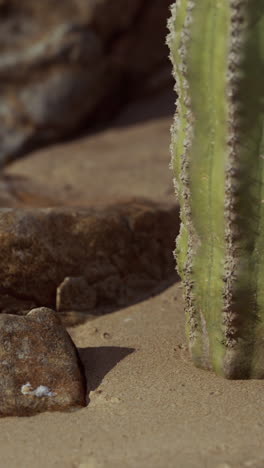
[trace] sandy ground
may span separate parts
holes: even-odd
[[[210,373],[194,368],[188,356],[184,333],[184,316],[180,284],[175,284],[158,296],[71,329],[70,333],[80,349],[90,387],[90,404],[80,411],[69,413],[47,413],[28,418],[8,418],[0,420],[0,468],[6,468],[245,468],[264,468],[263,420],[264,396],[262,381],[226,381]],[[171,174],[168,170],[169,155],[168,150],[170,116],[157,117],[151,106],[142,103],[139,122],[134,109],[130,109],[122,119],[105,132],[70,143],[39,151],[12,165],[7,172],[12,179],[24,181],[19,195],[24,201],[37,196],[33,189],[27,193],[31,178],[44,190],[36,204],[46,204],[45,195],[59,190],[62,203],[83,201],[98,202],[111,198],[137,195],[169,199],[173,197]],[[17,196],[14,188],[12,195]]]
[[[59,413],[43,414],[29,418],[7,418],[1,420],[0,444],[1,450],[0,467],[77,468],[181,468],[210,467],[222,468],[249,467],[260,468],[264,466],[263,425],[263,408],[264,404],[263,385],[262,381],[227,381],[199,369],[195,369],[189,359],[185,344],[183,311],[180,285],[175,285],[161,295],[113,314],[102,317],[71,330],[72,336],[80,348],[91,389],[89,406],[77,412],[66,414]]]
[[[16,195],[15,204],[19,201],[25,204],[44,206],[52,204],[81,205],[104,203],[111,201],[117,201],[134,197],[147,197],[154,200],[175,201],[172,180],[172,173],[169,169],[170,157],[169,147],[173,105],[175,98],[172,93],[168,92],[159,97],[141,102],[132,105],[117,118],[108,129],[89,136],[84,136],[71,142],[59,144],[34,152],[8,166],[4,173],[11,180],[5,181],[0,181],[0,203],[6,193],[11,182],[11,195]],[[7,205],[12,205],[12,199],[4,201]]]

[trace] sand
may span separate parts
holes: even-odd
[[[1,450],[1,467],[76,468],[143,468],[244,467],[264,467],[263,428],[263,381],[226,381],[208,372],[194,368],[189,358],[185,343],[183,310],[181,296],[181,285],[173,286],[159,296],[123,310],[97,319],[71,330],[71,335],[80,348],[91,389],[89,406],[74,413],[46,413],[28,418],[6,418],[1,420],[0,444]]]
[[[172,92],[167,92],[156,98],[149,99],[140,103],[132,105],[111,123],[108,128],[93,135],[81,137],[71,142],[58,144],[40,150],[30,154],[24,158],[16,161],[5,169],[4,174],[8,179],[1,183],[0,178],[0,204],[11,182],[10,194],[9,199],[5,199],[5,203],[11,206],[19,204],[39,206],[56,205],[92,205],[138,197],[145,197],[160,201],[175,201],[171,171],[169,170],[170,156],[169,146],[170,142],[170,126],[172,122],[172,111],[175,98]]]
[[[89,405],[81,410],[69,413],[45,413],[29,418],[5,418],[0,420],[0,468],[188,468],[264,468],[263,419],[264,397],[262,381],[228,381],[193,366],[188,354],[184,330],[184,317],[181,286],[178,282],[155,297],[150,297],[145,301],[70,329],[71,335],[80,349],[90,387]],[[169,155],[168,150],[170,116],[156,117],[155,112],[142,116],[142,109],[138,121],[132,108],[120,122],[107,131],[82,140],[41,150],[14,164],[7,171],[10,176],[32,178],[49,192],[60,190],[61,199],[69,201],[81,199],[99,202],[104,198],[143,195],[152,198],[172,198],[171,175],[168,170]],[[46,154],[46,166],[42,157]]]

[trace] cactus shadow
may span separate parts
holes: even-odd
[[[136,351],[135,348],[120,347],[114,346],[104,346],[100,347],[95,347],[79,348],[78,351],[83,367],[84,372],[86,380],[87,392],[87,404],[89,404],[89,392],[97,389],[105,377],[118,363],[124,359],[129,355]]]

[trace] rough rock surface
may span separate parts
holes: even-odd
[[[70,337],[62,325],[59,318],[52,310],[43,307],[32,311],[24,317],[17,317],[13,315],[4,314],[0,315],[0,416],[21,416],[30,415],[48,410],[52,411],[65,410],[85,406],[86,402],[86,387],[81,365],[76,349]]]
[[[0,209],[0,261],[1,265],[0,276],[0,310],[17,312],[18,306],[25,311],[28,303],[47,306],[61,310],[78,310],[98,313],[104,309],[124,306],[162,288],[163,282],[175,281],[175,267],[172,252],[179,227],[179,216],[178,207],[169,203],[157,203],[144,200],[133,200],[102,208],[51,208],[34,210]],[[12,311],[12,298],[16,300]]]
[[[62,2],[26,0],[0,0],[0,79],[1,83],[0,100],[0,165],[33,147],[52,140],[60,139],[81,128],[88,128],[110,116],[127,99],[135,94],[150,92],[168,83],[170,74],[165,44],[166,22],[170,0],[66,0]]]
[[[85,277],[81,276],[82,277],[66,277],[62,283],[57,287],[56,302],[56,307],[57,311],[70,311],[74,310],[81,311],[85,311],[90,310],[95,308],[97,303],[97,288],[90,284]]]

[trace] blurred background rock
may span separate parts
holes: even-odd
[[[179,212],[176,203],[169,165],[170,157],[170,129],[175,99],[166,39],[170,0],[0,0],[0,208],[1,265],[7,265],[0,281],[0,313],[9,310],[21,313],[33,305],[50,304],[61,312],[66,312],[57,297],[69,296],[63,285],[69,286],[72,296],[67,307],[74,308],[73,323],[80,319],[76,312],[83,314],[83,294],[87,296],[87,288],[92,291],[93,303],[86,303],[85,316],[131,304],[157,293],[177,280],[172,252],[179,227]],[[94,255],[93,260],[96,275],[87,274],[87,281],[83,279],[84,271],[92,265],[88,252]],[[75,225],[67,245],[71,229],[69,213],[73,216]],[[82,213],[93,222],[81,224]],[[41,261],[43,248],[47,259],[46,263]],[[59,272],[59,276],[51,279],[53,270]],[[110,268],[104,269],[105,262],[111,261]],[[17,220],[11,227],[7,219]],[[43,296],[37,296],[37,291],[41,291]],[[4,249],[5,241],[10,248]]]
[[[48,143],[59,141],[75,136],[80,132],[89,132],[108,122],[131,101],[141,100],[167,89],[172,89],[171,68],[167,58],[168,51],[165,45],[166,24],[169,13],[170,0],[25,0],[0,0],[0,164],[3,165],[33,149]]]

